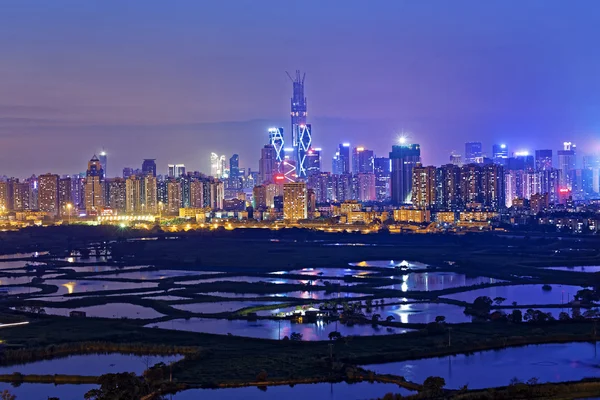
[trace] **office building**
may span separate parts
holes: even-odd
[[[239,154],[233,154],[229,161],[229,167],[228,184],[229,188],[236,189],[242,189],[242,177],[240,172],[239,163]]]
[[[285,141],[284,138],[284,130],[281,126],[280,128],[268,128],[269,140],[269,144],[272,145],[275,151],[275,159],[277,163],[281,163],[283,160],[285,155],[284,152]]]
[[[506,144],[494,144],[492,148],[492,158],[494,163],[498,164],[505,165],[506,161],[506,160],[509,156],[508,147]]]
[[[107,167],[107,154],[104,150],[100,152],[99,159],[103,171],[103,175],[102,178],[104,179],[108,176]]]
[[[449,159],[451,164],[461,167],[462,165],[462,156],[458,154],[451,154]]]
[[[39,211],[46,212],[52,216],[57,216],[59,213],[59,201],[58,197],[59,189],[59,175],[49,174],[50,173],[38,176],[38,207]]]
[[[347,174],[351,173],[351,164],[350,147],[350,143],[344,143],[340,144],[338,149],[340,164],[341,168],[337,172],[338,175]]]
[[[417,144],[401,144],[393,146],[389,156],[391,160],[391,191],[392,203],[396,205],[408,203],[411,201],[412,193],[412,171],[415,165],[420,162],[420,146]]]
[[[99,212],[102,211],[104,195],[102,185],[103,187],[103,179],[104,173],[100,161],[95,154],[88,163],[88,167],[86,173],[84,188],[85,204],[85,209],[87,213]]]
[[[307,190],[305,182],[297,182],[295,183],[285,183],[283,186],[283,206],[284,218],[285,220],[294,221],[302,220],[307,218]]]
[[[482,142],[466,142],[465,145],[465,155],[464,162],[467,164],[474,163],[479,164],[483,163]]]
[[[321,148],[310,148],[306,155],[306,176],[318,175],[321,170]]]
[[[259,163],[259,173],[258,184],[272,183],[275,175],[278,171],[278,163],[276,159],[276,151],[274,146],[269,144],[264,146],[261,150],[261,157]]]
[[[545,150],[535,150],[535,166],[536,170],[549,170],[553,168],[553,152],[550,148]]]
[[[143,163],[142,164],[142,174],[145,175],[149,175],[155,177],[156,177],[156,164],[155,159],[144,159]]]
[[[569,190],[572,188],[571,171],[576,170],[576,145],[570,142],[563,142],[563,150],[559,150],[557,153],[558,163],[558,168],[561,172],[561,183],[560,181],[561,188],[568,188]]]
[[[372,150],[365,149],[364,147],[355,147],[353,150],[353,174],[364,173],[374,173],[374,154]]]

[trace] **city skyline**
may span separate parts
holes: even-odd
[[[306,94],[310,102],[308,119],[314,132],[315,146],[322,148],[325,170],[339,143],[348,142],[385,154],[404,128],[422,146],[424,163],[441,165],[452,151],[460,152],[464,141],[482,141],[489,153],[494,143],[505,142],[515,149],[559,149],[563,141],[577,142],[579,154],[598,152],[598,117],[600,85],[600,56],[591,50],[598,24],[595,2],[583,1],[571,6],[558,1],[520,3],[517,13],[513,4],[469,2],[468,12],[459,12],[440,1],[433,6],[400,2],[382,2],[365,16],[363,3],[350,1],[343,8],[316,2],[290,7],[269,1],[230,9],[222,5],[188,4],[186,13],[151,2],[126,10],[109,1],[94,6],[75,2],[66,14],[64,8],[35,0],[4,5],[0,23],[6,33],[0,40],[7,52],[4,56],[0,92],[8,94],[0,107],[0,173],[10,176],[25,176],[52,171],[61,174],[83,171],[90,156],[104,148],[110,157],[110,174],[146,158],[156,158],[160,171],[169,163],[182,163],[192,170],[208,171],[210,152],[240,155],[240,165],[257,168],[260,146],[269,127],[289,127],[289,80],[284,71],[308,71]],[[272,35],[272,21],[287,21],[291,15],[306,19],[320,28],[303,30],[301,41],[293,31],[278,28],[278,35]],[[38,20],[32,10],[44,11],[44,21]],[[244,25],[247,29],[227,30],[230,24]],[[73,156],[59,156],[67,149],[75,149]]]

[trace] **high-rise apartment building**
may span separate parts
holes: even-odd
[[[131,178],[126,179],[124,178],[110,178],[105,181],[106,193],[107,193],[106,197],[107,203],[104,203],[118,214],[123,213],[127,211],[127,183]]]
[[[482,194],[482,202],[484,207],[495,210],[498,210],[505,207],[505,179],[503,165],[494,164],[489,165],[484,165],[482,168],[481,184]]]
[[[201,180],[195,179],[190,182],[190,207],[195,208],[201,208],[205,207],[204,188],[205,183]]]
[[[376,178],[374,173],[370,172],[371,173],[359,173],[356,175],[357,185],[357,200],[362,202],[377,201],[376,184]]]
[[[460,186],[461,200],[461,204],[467,207],[473,205],[482,203],[483,198],[482,193],[481,179],[482,173],[481,165],[475,164],[462,165],[460,178],[461,182]]]
[[[376,182],[375,181],[376,189],[376,195],[377,201],[385,201],[389,199],[390,195],[390,186],[391,166],[390,159],[385,157],[378,157],[374,159],[374,170]]]
[[[38,177],[38,200],[39,210],[47,213],[52,216],[57,216],[59,213],[59,176],[57,175],[48,173]]]
[[[392,163],[391,180],[391,191],[392,203],[397,205],[411,202],[412,192],[412,171],[415,165],[420,162],[420,146],[417,144],[402,144],[398,145],[394,145],[389,155]]]
[[[283,201],[284,219],[286,220],[295,221],[307,218],[307,190],[305,182],[297,182],[295,183],[285,183],[283,190]]]
[[[72,179],[69,177],[66,177],[59,179],[58,188],[58,209],[60,215],[69,215],[69,213],[73,212],[76,206],[72,201]]]
[[[454,164],[447,164],[440,167],[436,172],[436,208],[447,211],[458,211],[461,205],[460,189],[461,183],[461,170],[459,166]]]
[[[143,191],[144,189],[143,197],[142,212],[146,214],[156,214],[158,211],[157,184],[157,178],[149,174],[143,177]]]
[[[95,154],[88,163],[88,166],[86,174],[84,189],[85,201],[85,209],[88,214],[92,212],[98,212],[102,210],[104,196],[102,186],[104,173],[100,161]]]
[[[168,201],[166,207],[166,212],[172,214],[178,214],[180,208],[182,204],[181,199],[181,187],[179,183],[176,179],[169,179],[167,182],[167,193]]]
[[[233,154],[229,161],[229,187],[235,189],[241,189],[242,185],[240,170],[239,165],[239,154]]]
[[[414,206],[421,208],[434,208],[436,200],[436,168],[433,166],[423,166],[419,163],[414,166],[413,171],[412,194],[411,199]]]

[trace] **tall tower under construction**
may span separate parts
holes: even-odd
[[[294,77],[287,73],[293,84],[293,94],[291,100],[292,143],[294,150],[294,157],[296,164],[297,176],[304,179],[307,175],[307,163],[306,156],[312,144],[312,134],[310,124],[306,124],[307,110],[307,101],[304,92],[304,88],[305,74],[301,74],[297,69]]]

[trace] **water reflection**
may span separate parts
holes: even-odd
[[[396,283],[391,285],[381,286],[382,289],[392,289],[399,290],[404,292],[409,291],[432,291],[465,286],[469,286],[487,283],[497,283],[502,281],[493,278],[485,277],[467,277],[466,275],[452,272],[426,272],[422,273],[414,273],[390,276],[388,278],[393,279],[402,280],[402,283]]]
[[[569,285],[550,285],[552,290],[547,291],[542,289],[542,285],[534,284],[522,285],[500,286],[479,289],[463,292],[446,295],[442,297],[469,302],[480,296],[487,296],[493,299],[496,297],[502,297],[507,300],[503,304],[508,305],[514,302],[525,305],[564,304],[572,300],[577,291],[582,289],[582,287]]]
[[[197,318],[192,318],[188,320],[178,319],[148,325],[147,327],[156,327],[167,329],[179,330],[226,335],[230,334],[238,336],[278,340],[294,332],[303,334],[303,340],[328,340],[329,333],[336,330],[344,336],[380,335],[404,333],[411,329],[389,328],[369,325],[359,325],[349,326],[336,322],[327,323],[322,321],[318,323],[306,324],[295,323],[288,320],[260,320],[256,321]]]
[[[598,345],[587,343],[569,343],[563,344],[536,345],[492,351],[477,352],[472,355],[461,355],[385,364],[366,365],[365,368],[374,370],[379,373],[390,373],[404,376],[408,381],[422,382],[429,376],[439,376],[445,378],[447,387],[456,389],[465,384],[474,389],[501,386],[509,384],[510,380],[515,377],[524,381],[534,377],[538,378],[541,382],[554,382],[576,380],[597,375],[598,358],[596,353]]]

